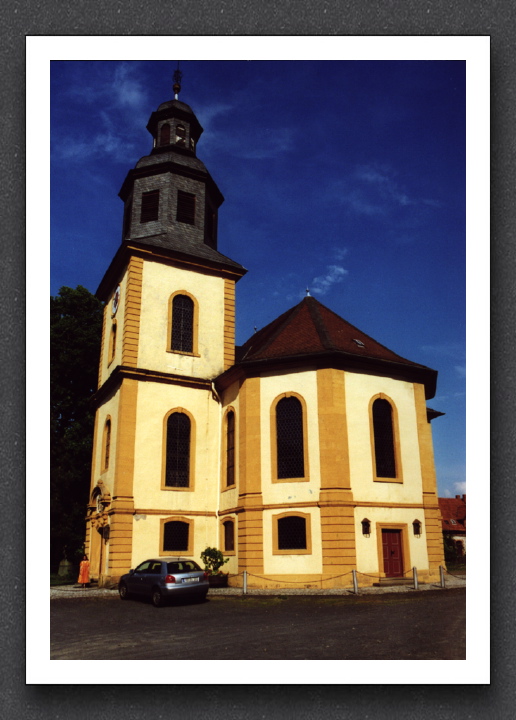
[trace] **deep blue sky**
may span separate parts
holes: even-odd
[[[439,370],[437,394],[428,404],[446,415],[432,422],[439,494],[444,497],[465,492],[465,63],[461,61],[183,61],[182,99],[192,107],[204,129],[197,151],[226,198],[219,212],[219,250],[245,266],[249,272],[237,285],[237,344],[303,298],[306,288],[325,305],[400,355]],[[117,194],[128,171],[153,145],[145,126],[152,111],[172,96],[172,75],[177,62],[54,61],[51,68],[51,294],[56,295],[61,287],[82,285],[94,292],[120,243],[123,205]]]

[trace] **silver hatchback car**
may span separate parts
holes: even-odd
[[[131,595],[143,595],[151,598],[154,606],[158,607],[162,605],[168,600],[174,598],[191,597],[200,600],[204,600],[209,590],[209,583],[207,573],[202,570],[196,562],[188,558],[174,557],[163,558],[146,560],[120,578],[119,585],[119,594],[122,599],[126,599]]]

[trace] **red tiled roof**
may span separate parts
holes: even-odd
[[[344,353],[355,356],[393,362],[419,368],[425,367],[401,357],[376,341],[352,325],[312,297],[305,297],[302,301],[252,336],[239,350],[239,362],[262,360],[332,352]]]
[[[466,532],[466,505],[465,496],[453,498],[438,498],[439,506],[442,517],[442,528],[444,531],[461,532]],[[452,524],[451,519],[456,522]]]

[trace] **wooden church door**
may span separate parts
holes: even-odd
[[[401,530],[382,529],[382,540],[383,554],[384,572],[387,577],[403,577],[403,567],[402,544]]]

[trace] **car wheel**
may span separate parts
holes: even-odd
[[[121,599],[124,600],[128,598],[129,597],[129,593],[127,587],[125,583],[121,583],[119,586],[119,594]]]
[[[163,602],[163,597],[159,588],[155,588],[152,592],[152,602],[155,607],[159,607],[162,606]]]

